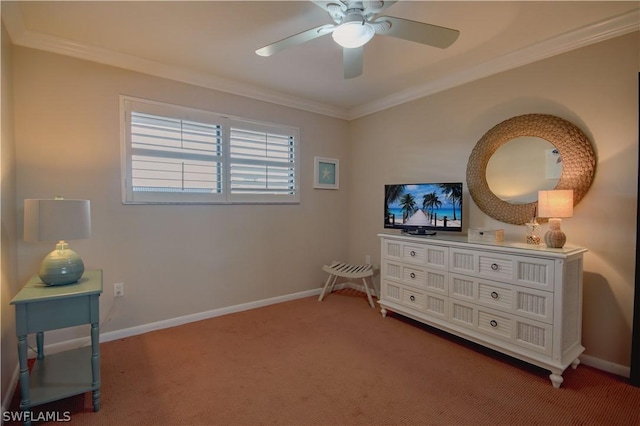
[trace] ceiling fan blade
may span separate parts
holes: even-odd
[[[458,30],[448,28],[420,22],[395,17],[385,16],[375,20],[375,22],[389,21],[392,25],[388,30],[379,32],[379,34],[391,36],[440,48],[447,48],[456,41],[460,33]]]
[[[364,46],[354,48],[343,48],[344,79],[348,79],[357,77],[362,74],[363,68],[363,58]]]
[[[327,24],[314,28],[310,29],[263,47],[255,51],[259,56],[270,56],[284,49],[298,45],[320,37],[330,33],[335,29],[335,25],[331,24]]]

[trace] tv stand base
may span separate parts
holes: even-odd
[[[435,231],[417,230],[415,231],[403,231],[403,234],[417,236],[434,236],[438,233]]]

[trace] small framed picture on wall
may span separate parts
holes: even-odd
[[[339,160],[335,159],[320,157],[314,157],[314,188],[321,189],[339,189]]]

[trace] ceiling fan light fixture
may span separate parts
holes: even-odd
[[[333,40],[344,48],[356,48],[362,46],[372,39],[375,34],[374,28],[365,22],[359,21],[353,21],[349,22],[346,22],[338,26],[332,33]]]

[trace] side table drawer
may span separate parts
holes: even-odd
[[[98,313],[99,311],[99,294],[74,297],[62,299],[54,299],[41,301],[25,304],[16,305],[16,316],[20,319],[17,325],[17,334],[29,334],[41,331],[47,331],[81,325],[99,321]]]

